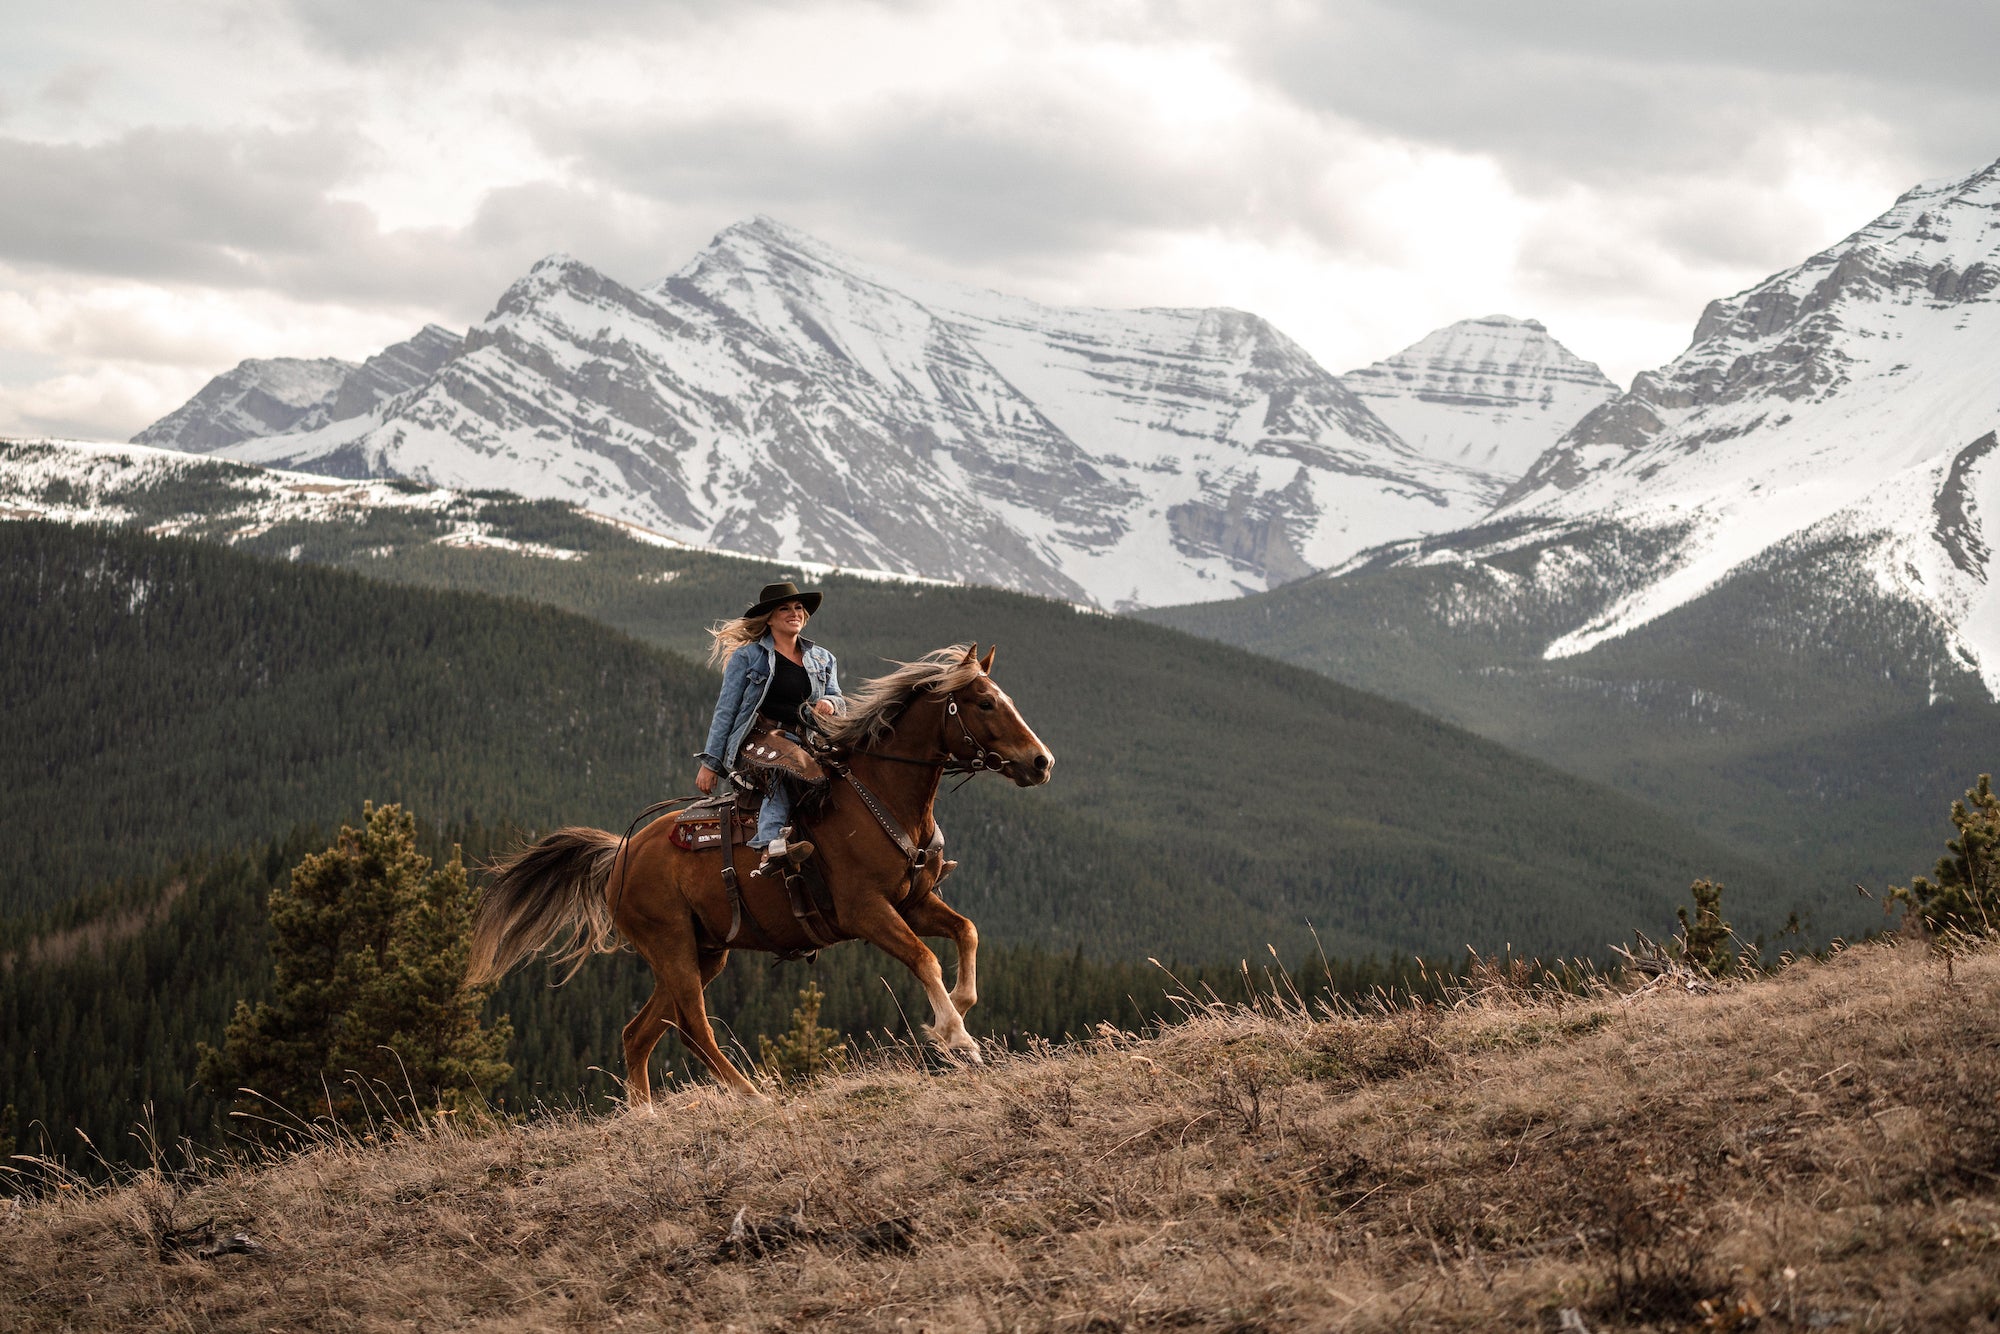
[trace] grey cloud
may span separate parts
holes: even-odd
[[[2000,32],[2000,12],[1984,0],[1924,0],[1897,8],[1890,22],[1882,5],[1849,0],[1804,4],[1701,0],[1670,6],[1532,3],[1497,5],[1476,0],[1400,0],[1329,7],[1237,29],[1234,46],[1246,69],[1305,104],[1415,139],[1498,156],[1530,187],[1580,177],[1607,181],[1723,168],[1756,150],[1768,129],[1873,119],[1928,161],[1923,170],[1968,169],[2000,149],[1993,143],[1972,150],[1963,123],[1940,125],[1937,98],[1984,104],[1983,127],[2000,123],[1987,64]]]
[[[321,131],[292,134],[144,129],[98,144],[51,144],[0,137],[0,175],[11,187],[0,195],[0,259],[41,268],[230,288],[269,288],[295,297],[459,304],[493,277],[480,254],[467,252],[446,228],[383,233],[365,206],[328,197],[355,160],[358,147],[339,134]]]
[[[336,130],[290,133],[147,129],[98,144],[48,144],[0,136],[0,177],[11,184],[0,196],[0,260],[19,267],[223,289],[263,289],[296,299],[402,309],[422,306],[459,325],[481,318],[504,288],[547,252],[566,249],[628,282],[647,282],[681,263],[712,233],[741,214],[717,217],[715,209],[607,199],[603,192],[543,182],[492,190],[465,227],[384,230],[364,205],[329,197],[361,157],[361,147]]]
[[[83,63],[66,66],[46,81],[39,92],[39,99],[50,104],[72,109],[87,105],[112,73],[110,67],[100,64]]]
[[[1147,233],[1189,229],[1246,230],[1310,229],[1327,249],[1338,250],[1362,230],[1339,199],[1314,198],[1323,167],[1310,143],[1288,141],[1253,144],[1227,160],[1178,158],[1144,122],[1094,119],[1075,107],[1024,97],[1005,109],[903,100],[839,128],[772,119],[715,118],[693,123],[636,124],[626,121],[544,121],[541,146],[622,190],[660,201],[697,200],[730,219],[765,210],[836,239],[842,234],[895,244],[947,263],[1020,267],[1077,261]]]
[[[1665,63],[1727,67],[1753,72],[1899,79],[1927,86],[1986,86],[1991,80],[1991,55],[2000,33],[2000,11],[1985,0],[1901,0],[1889,7],[1876,0],[1682,0],[1672,6],[1580,3],[1571,0],[1518,0],[1503,6],[1476,0],[1401,0],[1398,9],[1474,35],[1478,41],[1611,58],[1655,66]]]
[[[495,39],[507,42],[566,42],[604,38],[632,40],[673,37],[707,25],[734,22],[753,10],[806,8],[829,0],[588,0],[425,0],[420,5],[401,0],[290,0],[286,6],[309,43],[343,59],[361,61],[393,56],[448,62]],[[907,8],[896,0],[871,0],[882,7]]]
[[[189,278],[232,285],[253,281],[274,258],[310,247],[330,224],[338,230],[338,205],[322,211],[301,206],[339,179],[348,146],[328,137],[142,129],[103,143],[78,145],[0,138],[0,173],[11,185],[0,197],[0,258],[126,276]]]

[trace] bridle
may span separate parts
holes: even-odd
[[[1002,772],[1011,762],[997,752],[988,749],[972,735],[963,716],[954,691],[945,696],[945,717],[957,725],[962,739],[971,755],[961,757],[946,749],[948,758],[944,766],[945,772],[971,775],[983,771]]]
[[[940,725],[941,730],[955,722],[968,755],[960,755],[941,742],[938,755],[925,757],[902,756],[874,750],[855,748],[855,753],[886,761],[940,768],[943,773],[971,776],[981,772],[1002,773],[1012,761],[983,745],[972,734],[963,716],[961,706],[954,691],[944,695],[944,710]]]
[[[927,845],[920,849],[884,808],[879,800],[842,760],[828,755],[824,761],[833,773],[848,783],[906,861],[906,899],[918,889],[918,877],[927,865],[936,864],[939,883],[953,864],[943,860],[944,839],[942,827],[932,820],[932,835]],[[879,751],[855,749],[852,754],[966,775],[959,786],[981,771],[1002,772],[1011,761],[981,744],[970,732],[954,691],[944,695],[944,710],[940,725],[942,731],[945,718],[956,724],[969,755],[958,755],[941,742],[939,755],[928,757],[898,756]]]

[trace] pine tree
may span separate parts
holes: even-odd
[[[1685,962],[1714,976],[1721,976],[1735,971],[1737,960],[1730,947],[1733,936],[1732,926],[1722,917],[1721,902],[1723,883],[1703,879],[1693,882],[1690,892],[1694,900],[1695,910],[1692,920],[1685,906],[1675,909],[1682,931],[1674,944],[1674,952]]]
[[[273,985],[271,999],[252,1007],[240,1000],[221,1051],[203,1046],[199,1076],[214,1088],[248,1088],[259,1096],[239,1098],[239,1109],[268,1115],[270,1101],[304,1118],[328,1114],[348,1124],[363,1122],[386,1101],[405,1110],[462,1105],[468,1095],[504,1080],[512,1068],[502,1060],[512,1029],[504,1017],[488,1030],[478,1020],[486,990],[464,986],[473,896],[458,851],[439,868],[417,850],[416,819],[397,805],[364,805],[361,827],[343,827],[333,847],[305,857],[269,899]]]
[[[1980,774],[1975,787],[1952,805],[1951,818],[1959,838],[1947,841],[1947,854],[1935,864],[1936,883],[1920,875],[1909,886],[1892,888],[1890,898],[1905,905],[1929,931],[1992,935],[2000,926],[2000,810],[2000,797],[1991,790],[1991,774]]]
[[[792,1011],[792,1028],[776,1041],[759,1034],[759,1065],[784,1082],[806,1082],[824,1073],[834,1073],[844,1068],[848,1054],[838,1031],[820,1026],[819,1017],[824,996],[817,982],[812,982],[798,993],[799,1006]]]

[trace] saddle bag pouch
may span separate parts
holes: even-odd
[[[770,773],[782,773],[812,788],[824,787],[830,780],[830,775],[818,758],[798,742],[785,735],[776,724],[761,721],[745,739],[738,753],[738,765],[752,779],[767,779]]]
[[[702,851],[721,847],[724,841],[723,825],[719,813],[709,810],[682,813],[676,816],[669,832],[670,843],[683,850]],[[756,812],[754,807],[749,811],[738,811],[735,818],[739,830],[754,830],[756,823]]]

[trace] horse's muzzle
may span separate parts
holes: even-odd
[[[1027,762],[1009,759],[1005,766],[1006,773],[1018,786],[1025,787],[1038,786],[1048,783],[1052,778],[1054,763],[1053,756],[1045,749],[1039,751]]]

